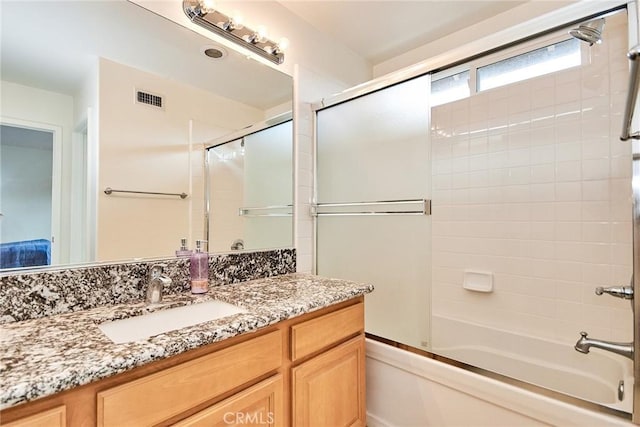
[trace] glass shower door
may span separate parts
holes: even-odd
[[[430,245],[431,221],[429,216],[430,182],[429,110],[427,102],[430,88],[429,79],[423,76],[317,112],[317,176],[316,185],[317,245],[316,270],[321,275],[372,283],[376,290],[366,297],[365,325],[368,333],[419,348],[428,348],[430,308]]]

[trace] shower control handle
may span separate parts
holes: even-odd
[[[597,287],[595,290],[596,295],[601,295],[605,293],[618,298],[626,299],[630,300],[634,298],[634,291],[632,287],[623,286],[621,287],[608,287],[610,288]]]

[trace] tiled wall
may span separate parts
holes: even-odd
[[[433,201],[433,315],[458,319],[529,335],[574,343],[582,329],[597,338],[625,341],[632,338],[632,316],[629,302],[593,293],[596,286],[628,285],[632,273],[631,222],[631,144],[619,142],[627,79],[627,47],[626,13],[607,18],[603,43],[590,48],[584,44],[586,62],[583,66],[491,90],[432,109]],[[488,271],[494,273],[494,292],[485,294],[462,289],[463,274],[466,269]]]
[[[243,217],[238,215],[238,207],[243,206],[244,194],[244,156],[239,155],[240,148],[240,142],[233,142],[213,149],[209,151],[209,179],[211,203],[211,209],[209,223],[210,228],[209,233],[209,251],[214,252],[221,252],[230,251],[234,241],[245,236]]]
[[[296,249],[297,272],[312,272],[314,263],[313,259],[315,250],[313,244],[313,235],[314,223],[310,213],[310,209],[313,196],[313,142],[314,128],[312,107],[311,103],[317,101],[328,94],[340,92],[348,87],[343,83],[338,82],[302,66],[296,65],[294,73],[294,97],[296,101],[294,105],[294,168],[295,174],[294,187],[295,195],[294,242]]]

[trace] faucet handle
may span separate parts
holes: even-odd
[[[150,268],[149,277],[152,279],[160,276],[163,274],[164,270],[167,266],[167,264],[160,263],[158,264],[153,264]]]
[[[595,288],[596,295],[601,295],[605,293],[615,297],[625,299],[629,299],[629,300],[634,298],[634,292],[633,287],[620,286],[622,287],[607,287],[609,288],[599,287]]]

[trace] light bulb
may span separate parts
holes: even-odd
[[[268,32],[266,27],[263,25],[259,25],[256,30],[256,42],[258,42],[262,43],[266,41]]]
[[[215,9],[215,1],[213,0],[200,0],[200,5],[203,12],[208,13],[212,13]]]
[[[231,14],[230,19],[233,25],[233,28],[239,30],[244,28],[244,16],[238,11],[236,10]]]
[[[275,49],[279,52],[283,52],[289,47],[290,43],[289,39],[288,39],[285,37],[284,37],[280,39],[277,45],[277,49]]]

